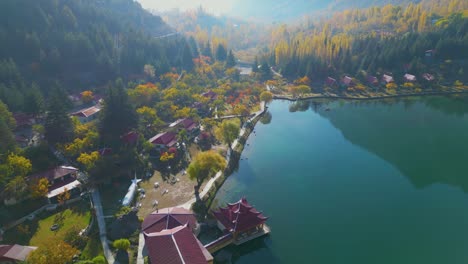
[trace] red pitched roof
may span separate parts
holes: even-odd
[[[336,83],[336,79],[329,77],[328,76],[325,82],[327,85],[332,86],[330,85],[335,85]]]
[[[371,84],[375,85],[378,84],[378,80],[377,77],[369,75],[368,77],[367,75],[367,81]]]
[[[16,245],[0,245],[0,261],[25,261],[27,257],[33,250],[37,249],[37,247],[24,246],[18,245],[14,244]]]
[[[394,80],[392,76],[384,74],[382,77],[382,81],[386,83],[390,83],[395,81]]]
[[[180,126],[186,130],[189,131],[191,131],[197,127],[197,123],[195,123],[192,119],[188,118],[183,118],[185,119],[180,119],[170,125],[170,127]]]
[[[77,172],[78,170],[77,168],[66,166],[59,166],[52,169],[38,173],[28,176],[29,179],[36,179],[47,178],[50,182],[56,179],[62,178],[67,175],[71,173]]]
[[[164,132],[155,136],[149,140],[150,143],[155,144],[164,145],[167,147],[171,147],[177,143],[177,141],[176,134],[173,132]]]
[[[218,95],[214,92],[210,90],[210,91],[203,93],[202,96],[210,98],[212,100],[213,100],[217,99]]]
[[[428,73],[424,73],[422,76],[425,80],[430,81],[436,80],[434,79],[436,78],[432,75]]]
[[[142,224],[142,228],[143,232],[148,234],[150,233],[159,232],[163,230],[170,229],[187,224],[190,229],[196,228],[196,218],[192,212],[183,208],[173,207],[159,210],[152,213],[145,218]]]
[[[237,202],[232,204],[228,204],[228,206],[213,212],[214,215],[217,219],[228,231],[233,232],[242,232],[248,230],[261,224],[265,223],[268,218],[264,216],[261,212],[257,211],[254,207],[249,204],[245,198],[243,198]]]
[[[130,132],[122,136],[121,135],[121,139],[124,143],[129,144],[135,144],[137,142],[139,134],[137,132],[133,131]]]
[[[404,77],[405,80],[408,81],[412,82],[416,81],[416,76],[409,74],[405,74]]]
[[[34,124],[34,118],[30,115],[23,113],[13,113],[13,118],[14,118],[16,122],[16,126],[18,127],[25,126],[29,126],[33,124]]]
[[[91,106],[93,107],[86,108],[71,114],[72,116],[85,117],[85,118],[93,115],[98,113],[102,109],[96,106]]]
[[[353,80],[352,78],[348,76],[344,76],[342,80],[342,81],[345,85],[349,86],[353,84]]]
[[[98,152],[100,156],[106,156],[112,154],[112,149],[110,148],[101,148],[103,149],[99,149]]]
[[[148,253],[151,263],[178,264],[203,264],[207,263],[213,259],[211,255],[196,238],[188,226],[184,225],[160,232],[148,234],[145,234],[145,243],[148,250]]]

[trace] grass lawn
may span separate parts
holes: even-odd
[[[60,212],[51,215],[45,218],[38,221],[38,225],[36,231],[29,242],[29,245],[36,246],[50,242],[51,237],[57,238],[61,240],[63,239],[67,231],[76,226],[80,229],[83,229],[87,227],[90,221],[90,211],[86,203],[82,203],[77,206],[72,206]],[[50,230],[51,226],[58,222],[57,221],[61,223],[61,226],[55,231]],[[61,218],[63,220],[58,220]]]

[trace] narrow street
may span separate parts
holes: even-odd
[[[106,227],[102,206],[100,195],[98,189],[93,189],[91,193],[92,193],[92,198],[98,224],[101,242],[103,248],[104,254],[109,264],[114,264],[115,262],[112,252],[109,247],[107,238],[106,233]]]

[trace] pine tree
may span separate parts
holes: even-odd
[[[268,80],[272,78],[272,73],[270,69],[270,67],[266,61],[262,64],[262,65],[260,69],[261,79],[263,81],[264,81]]]
[[[119,140],[120,136],[137,125],[137,116],[135,111],[129,101],[127,93],[124,88],[122,80],[118,79],[114,86],[109,87],[107,96],[104,100],[104,107],[102,111],[99,127],[100,136],[102,141],[111,145]]]
[[[225,61],[227,57],[227,53],[225,48],[222,44],[218,44],[218,46],[216,50],[216,60],[221,61]]]
[[[47,141],[51,144],[60,143],[64,143],[68,141],[72,138],[73,134],[73,127],[71,119],[67,114],[66,110],[66,106],[64,103],[65,99],[60,96],[60,92],[53,92],[49,102],[47,114],[44,127],[45,129],[45,137]]]
[[[189,41],[188,39],[188,43],[190,46],[193,57],[194,58],[198,58],[200,55],[196,41],[193,36],[190,36]]]
[[[190,48],[188,44],[186,43],[183,51],[182,58],[182,68],[187,71],[191,71],[194,67],[193,56]]]
[[[232,50],[230,50],[226,61],[226,67],[229,68],[234,67],[236,64],[236,60],[233,54]]]
[[[33,83],[30,89],[26,92],[25,99],[25,112],[28,113],[36,115],[42,113],[44,109],[44,99],[41,92],[38,87],[35,83]]]
[[[252,72],[256,73],[257,72],[259,71],[258,66],[258,61],[256,56],[253,64],[252,67]]]
[[[213,57],[212,54],[211,45],[209,41],[205,44],[205,46],[202,53],[204,56],[212,58]]]

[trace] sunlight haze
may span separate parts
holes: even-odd
[[[225,13],[231,10],[232,6],[233,0],[225,0],[221,1],[217,0],[174,0],[170,1],[148,0],[138,0],[144,8],[156,10],[161,11],[165,11],[173,9],[178,9],[182,10],[193,9],[201,6],[208,11],[216,14]]]

